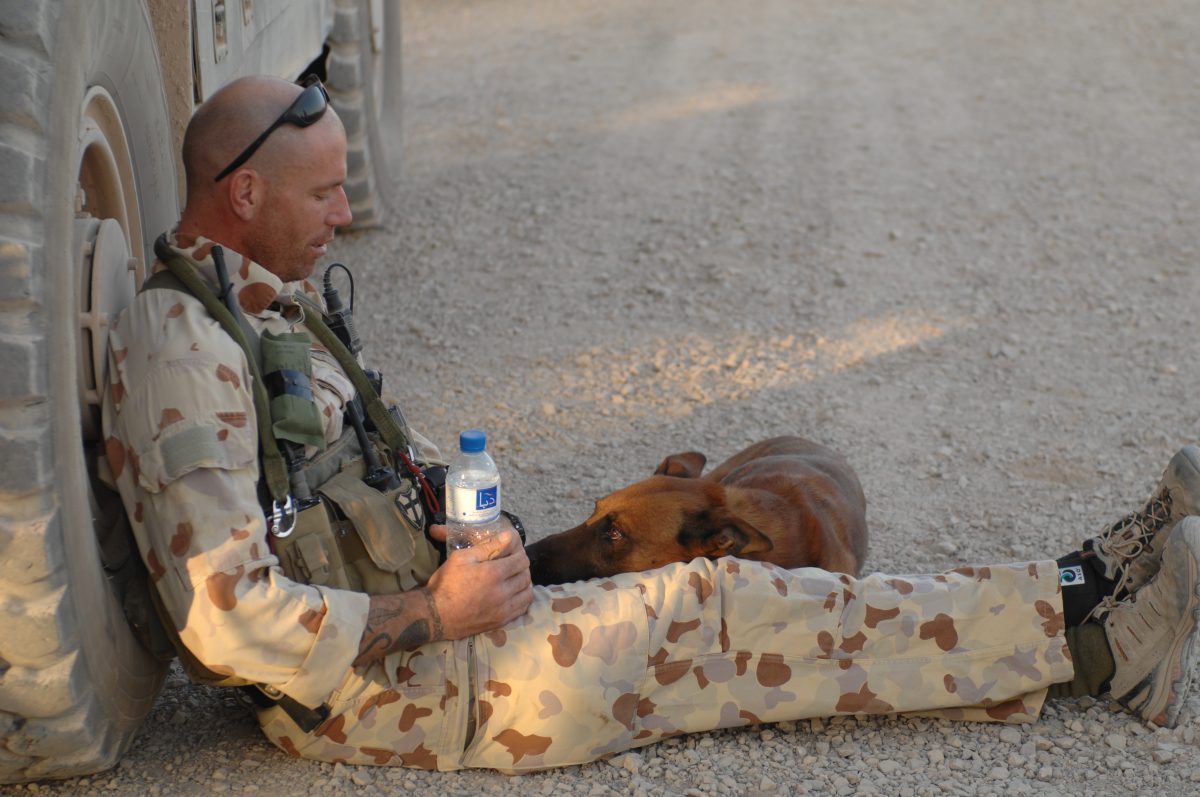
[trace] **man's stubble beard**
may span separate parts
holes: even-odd
[[[253,253],[246,253],[252,260],[274,274],[285,283],[304,279],[312,275],[315,269],[315,261],[307,263],[308,241],[299,241],[280,230],[268,226],[255,243]]]

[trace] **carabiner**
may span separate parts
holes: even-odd
[[[287,538],[294,530],[296,523],[296,505],[293,498],[289,493],[282,507],[278,501],[273,502],[270,520],[270,533],[277,538]]]

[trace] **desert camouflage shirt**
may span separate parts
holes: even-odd
[[[264,516],[257,497],[259,439],[246,359],[242,349],[194,297],[173,289],[142,291],[113,327],[109,337],[109,386],[103,401],[106,462],[127,509],[139,549],[184,645],[214,672],[274,686],[303,704],[316,707],[338,688],[356,656],[368,609],[366,594],[296,583],[284,577],[269,547]],[[266,269],[225,247],[225,258],[238,302],[256,332],[303,332],[304,312],[292,297],[301,290],[320,303],[320,294],[308,280],[284,284]],[[355,394],[351,383],[328,352],[313,344],[313,394],[324,421],[327,443],[341,436],[344,403]],[[217,284],[209,240],[173,238],[173,247],[191,260],[215,291]]]

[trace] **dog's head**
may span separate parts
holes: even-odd
[[[715,558],[729,555],[755,558],[771,550],[772,542],[756,528],[735,515],[725,504],[723,487],[717,483],[695,478],[703,467],[704,455],[692,453],[668,457],[655,474],[675,473],[679,475],[656,475],[597,500],[594,514],[581,525],[528,546],[528,552],[534,584],[553,584],[656,568],[674,562],[703,557]]]

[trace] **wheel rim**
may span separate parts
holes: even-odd
[[[73,255],[78,282],[77,306],[78,408],[88,486],[90,518],[102,561],[111,578],[122,569],[131,553],[118,497],[98,479],[98,454],[102,449],[101,407],[108,366],[107,349],[108,331],[119,313],[130,303],[144,279],[145,269],[141,256],[141,211],[137,194],[133,161],[119,112],[111,95],[102,87],[93,87],[84,96],[80,119],[78,175]],[[118,595],[123,587],[113,582]]]
[[[145,268],[139,253],[142,239],[141,218],[131,154],[117,108],[111,96],[102,87],[93,87],[85,95],[81,112],[77,208],[74,251],[80,287],[78,297],[79,328],[80,412],[85,446],[100,441],[99,411],[107,368],[106,347],[109,324],[131,300],[144,279]]]

